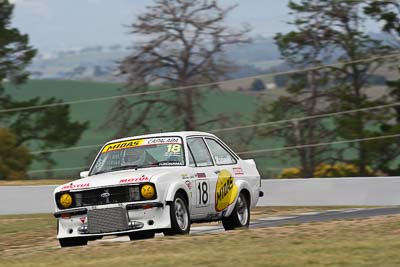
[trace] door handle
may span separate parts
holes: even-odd
[[[222,171],[218,170],[213,173],[218,174]]]

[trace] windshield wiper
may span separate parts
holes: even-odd
[[[130,169],[137,169],[141,167],[142,166],[136,165],[126,165],[122,166],[119,166],[111,168],[111,171],[119,170]]]
[[[122,166],[119,166],[111,168],[112,169],[104,170],[100,171],[93,174],[94,175],[105,173],[106,173],[118,170],[131,169],[136,169],[141,168],[141,166],[135,165],[126,165]]]

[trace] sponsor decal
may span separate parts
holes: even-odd
[[[238,188],[234,181],[234,178],[232,174],[227,170],[221,170],[221,172],[219,173],[217,182],[216,187],[215,198],[216,202],[215,205],[215,209],[219,212],[224,210],[230,205],[234,202],[238,194]]]
[[[80,220],[82,224],[84,224],[86,220],[86,217],[81,217]]]
[[[172,162],[161,162],[157,165],[162,166],[182,166],[184,165],[180,162],[174,162],[170,161]]]
[[[233,168],[233,171],[235,175],[243,175],[244,174],[243,169],[239,167],[240,168]]]
[[[189,179],[189,178],[188,174],[181,174],[183,180],[184,178],[185,180],[188,179]]]
[[[165,144],[172,144],[168,147],[169,151],[167,152],[180,152],[180,150],[182,142],[181,138],[175,137],[170,137],[166,138],[159,138],[139,139],[129,140],[120,142],[112,143],[107,145],[103,148],[102,153],[105,153],[118,150],[137,147],[140,146],[152,145]]]
[[[142,182],[146,182],[150,180],[149,177],[145,176],[141,176],[143,177],[134,178],[130,178],[122,179],[118,182],[121,184],[122,183],[129,183]]]
[[[61,189],[61,190],[76,189],[90,187],[90,183],[77,184],[75,185],[71,183],[72,184],[66,185],[64,185]]]
[[[166,138],[152,138],[147,140],[147,144],[181,144],[182,142],[180,138],[176,137],[170,137]]]
[[[190,189],[192,188],[192,183],[188,180],[186,180],[185,183],[189,190]]]
[[[205,178],[207,178],[206,174],[204,173],[196,173],[195,177],[200,179]]]
[[[120,142],[114,143],[107,145],[103,148],[102,153],[111,152],[109,151],[114,151],[122,149],[131,148],[136,147],[142,145],[144,140],[142,139],[140,140],[131,140]]]

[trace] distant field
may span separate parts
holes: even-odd
[[[101,83],[74,81],[46,80],[33,80],[18,88],[7,86],[7,91],[11,93],[14,97],[21,100],[39,96],[43,98],[55,97],[67,101],[100,97],[111,96],[120,94],[119,89],[121,85],[113,83]],[[226,127],[252,123],[252,118],[259,102],[261,96],[255,95],[249,95],[241,92],[211,91],[204,98],[206,114],[199,120],[207,120],[213,115],[221,113],[236,114],[241,114],[233,125],[226,125]],[[86,145],[101,144],[109,140],[114,133],[112,127],[99,128],[104,122],[107,115],[114,101],[100,101],[88,103],[71,105],[71,116],[73,120],[84,121],[90,121],[90,127],[83,135],[80,141],[77,145]],[[52,154],[57,163],[56,168],[67,168],[83,166],[88,166],[96,152],[97,149],[85,149],[66,152],[59,152]],[[80,170],[73,170],[75,171],[48,173],[34,173],[34,177],[46,178],[49,174],[53,177],[65,178],[69,178],[70,174],[76,175]],[[248,149],[264,148],[277,145],[275,140],[256,141],[252,143]],[[174,124],[174,117],[169,121],[165,121],[163,127],[161,122],[155,120],[152,122],[154,126],[154,131],[167,130],[171,129],[170,125]],[[216,134],[228,141],[236,136],[237,132],[233,131]],[[273,158],[262,166],[275,166],[280,163]],[[39,170],[44,168],[43,164],[34,163],[30,170]],[[241,148],[241,144],[230,144],[232,145]],[[267,95],[264,99],[270,99]],[[132,135],[138,134],[133,132]]]
[[[0,266],[14,267],[27,266],[94,266],[98,267],[107,266],[239,266],[364,266],[400,266],[400,258],[398,252],[400,241],[398,236],[400,232],[399,215],[391,216],[382,216],[365,219],[312,223],[286,226],[233,231],[216,234],[166,237],[149,240],[126,242],[90,242],[88,246],[60,249],[55,238],[56,227],[54,218],[48,214],[43,215],[20,216],[0,216]],[[281,215],[286,213],[282,212],[276,213],[271,212],[268,216]],[[287,208],[286,212],[296,212],[296,208]]]

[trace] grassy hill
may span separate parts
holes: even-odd
[[[102,83],[75,81],[51,80],[33,80],[18,88],[7,85],[6,90],[16,98],[21,100],[39,96],[43,98],[55,97],[67,101],[119,95],[121,84],[109,83]],[[228,91],[208,90],[204,100],[205,113],[200,113],[199,121],[205,121],[211,119],[214,115],[222,113],[233,115],[235,119],[232,123],[223,126],[228,127],[251,124],[258,105],[275,100],[286,93],[282,90],[266,90],[261,94],[252,94],[235,91]],[[104,125],[106,119],[114,100],[102,101],[71,105],[71,120],[90,121],[90,128],[85,132],[76,146],[81,146],[101,144],[111,139],[115,132],[112,126]],[[53,159],[57,162],[53,168],[60,169],[66,168],[67,170],[58,171],[53,173],[33,172],[30,177],[37,178],[64,178],[69,179],[76,178],[79,171],[85,170],[93,160],[99,148],[90,148],[53,153]],[[253,156],[243,156],[243,158],[254,157],[257,163],[258,168],[264,178],[275,177],[284,168],[298,165],[296,158],[292,157],[289,152],[282,153],[276,152],[260,153]],[[246,140],[239,140],[239,133],[244,134],[247,130],[236,130],[238,131],[220,132],[215,133],[220,137],[237,152],[258,149],[283,147],[283,141],[274,138],[261,139],[257,137],[247,144]],[[152,128],[148,133],[172,130],[175,122],[175,117],[161,121],[154,119],[150,121]],[[368,95],[372,98],[376,98],[385,93],[386,88],[380,87],[374,87],[368,89]],[[34,162],[31,167],[31,171],[47,169],[43,163]],[[222,126],[212,125],[207,128],[202,128],[198,130],[209,131]],[[133,132],[129,135],[133,136],[144,132]],[[168,98],[168,92],[164,95]],[[72,170],[68,168],[77,168]]]
[[[120,94],[119,89],[121,85],[112,83],[101,83],[74,81],[48,80],[33,80],[18,88],[7,86],[6,90],[16,98],[21,100],[39,96],[43,98],[55,97],[67,101],[118,95]],[[257,107],[258,96],[237,92],[208,91],[204,100],[206,113],[200,120],[210,119],[212,115],[220,113],[237,114],[241,114],[237,118],[233,125],[228,125],[225,127],[251,123],[251,119]],[[90,128],[85,132],[77,145],[81,146],[97,144],[101,144],[109,140],[113,136],[114,132],[112,127],[101,127],[104,123],[108,113],[113,104],[113,100],[109,100],[79,104],[70,105],[72,120],[85,121],[90,121]],[[70,168],[83,166],[87,166],[93,159],[98,149],[82,149],[65,152],[57,152],[52,155],[57,163],[53,168]],[[252,149],[276,146],[276,140],[262,141],[258,140],[247,147],[240,145],[235,146],[242,149]],[[228,144],[234,140],[237,134],[236,130],[219,134]],[[62,178],[71,175],[76,175],[80,170],[56,172],[52,176]],[[45,169],[42,163],[35,162],[31,167],[31,171]],[[160,122],[153,119],[154,132],[159,131],[160,127]],[[32,177],[48,177],[49,174],[41,173],[35,173]],[[276,165],[276,160],[268,160],[266,164],[271,167]],[[165,131],[169,130],[168,124],[173,123],[174,119],[172,117],[170,122],[164,122]],[[267,161],[264,158],[259,161]],[[133,136],[138,133],[132,133]]]

